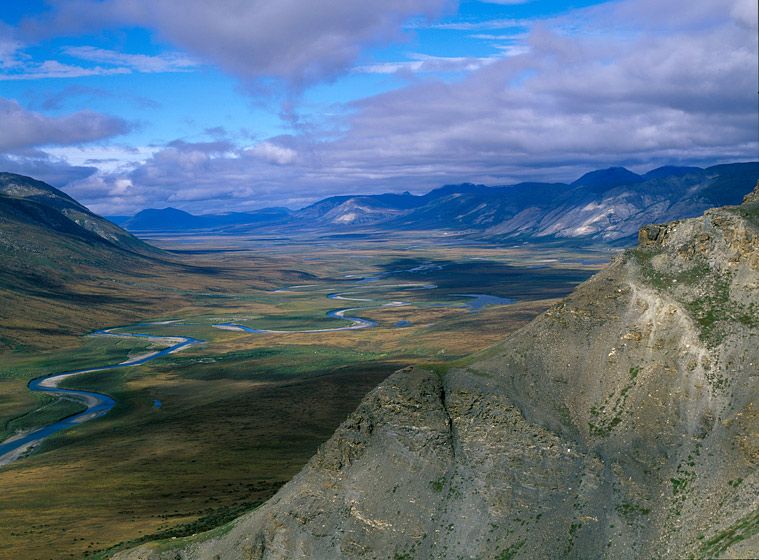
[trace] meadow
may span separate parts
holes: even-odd
[[[393,371],[414,363],[443,368],[506,337],[602,267],[610,256],[607,251],[523,246],[504,248],[465,245],[458,242],[405,234],[390,238],[306,239],[165,236],[151,240],[197,268],[194,275],[179,276],[158,271],[149,280],[167,295],[128,313],[107,315],[112,324],[90,324],[91,329],[120,325],[128,332],[192,336],[206,343],[142,366],[86,375],[67,380],[67,386],[108,393],[118,405],[105,417],[51,437],[27,457],[0,469],[0,558],[82,558],[147,539],[187,536],[220,525],[266,500],[302,466],[367,393]],[[79,405],[28,393],[25,382],[41,374],[119,362],[151,348],[147,341],[56,335],[54,345],[38,332],[34,347],[4,351],[0,368],[0,429],[5,435],[73,413]],[[216,329],[215,324],[230,322],[262,329],[295,330],[336,328],[350,323],[325,316],[329,309],[363,307],[348,314],[376,321],[376,328],[320,333],[255,334]],[[483,294],[510,299],[514,303],[473,308],[462,294]],[[328,299],[335,293],[360,301]],[[135,285],[135,299],[144,288]]]

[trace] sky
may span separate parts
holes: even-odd
[[[177,207],[200,215],[283,205],[294,209],[330,195],[411,191],[419,194],[444,184],[467,182],[504,185],[527,180],[572,181],[588,170],[619,165],[642,172],[664,164],[703,165],[759,159],[757,4],[756,0],[459,0],[73,0],[0,0],[0,169],[32,176],[62,189],[101,215],[131,215],[144,208]]]

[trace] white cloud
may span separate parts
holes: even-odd
[[[125,68],[144,73],[152,73],[186,71],[197,66],[197,62],[187,56],[180,53],[164,53],[156,55],[131,54],[88,46],[80,46],[78,47],[67,47],[63,49],[64,54],[83,60]]]
[[[81,60],[101,64],[97,66],[85,66],[63,63],[57,60],[33,61],[27,56],[19,55],[22,51],[21,44],[17,42],[5,47],[0,36],[0,65],[5,71],[0,73],[0,80],[9,81],[57,78],[77,78],[89,76],[98,76],[137,73],[179,72],[191,70],[199,64],[187,56],[179,53],[164,53],[154,56],[125,53],[88,46],[66,47],[62,49],[63,54]]]
[[[0,73],[0,81],[9,81],[43,79],[56,78],[77,78],[89,76],[95,76],[125,74],[131,73],[128,68],[113,68],[93,67],[87,68],[73,65],[65,64],[52,60],[48,60],[38,64],[29,63],[23,64],[18,64],[13,67],[11,72]]]
[[[89,111],[84,111],[61,117],[50,117],[24,109],[17,101],[0,98],[0,150],[11,152],[32,147],[47,145],[75,145],[108,138],[126,133],[130,128],[128,123],[121,119]]]
[[[497,60],[500,57],[447,57],[433,56],[415,53],[410,53],[408,61],[389,62],[358,66],[353,72],[375,74],[416,73],[455,72],[470,72],[478,69]]]
[[[757,11],[759,8],[759,4],[751,0],[734,0],[729,12],[733,18],[742,25],[750,29],[756,27],[757,21]]]
[[[700,164],[755,159],[759,148],[756,135],[757,36],[756,23],[749,25],[739,1],[728,5],[714,0],[692,0],[684,12],[680,0],[622,0],[531,23],[526,41],[529,51],[481,65],[460,80],[444,82],[422,75],[405,87],[350,104],[338,122],[330,121],[328,131],[304,126],[296,135],[265,139],[246,151],[226,143],[172,143],[131,168],[76,181],[69,191],[104,212],[162,206],[173,200],[189,210],[206,211],[288,204],[299,206],[322,196],[350,192],[422,191],[444,183],[470,181],[500,184],[526,179],[570,179],[592,168],[621,164],[645,168],[667,163]],[[467,64],[467,60],[429,60],[422,57],[410,60],[417,72],[425,64]],[[116,182],[127,179],[130,185],[118,187]],[[304,75],[296,72],[290,79],[301,79]]]
[[[292,149],[274,144],[274,143],[266,141],[258,144],[248,150],[248,153],[267,162],[279,165],[286,165],[295,162],[297,158],[297,152]]]
[[[0,68],[11,68],[20,64],[18,57],[18,52],[22,45],[15,37],[14,29],[0,21]]]
[[[416,27],[420,27],[445,30],[456,30],[463,31],[518,28],[522,28],[530,26],[533,22],[527,19],[505,18],[476,21],[463,21],[439,23],[417,24]]]
[[[402,38],[402,26],[410,18],[419,16],[434,17],[453,4],[453,0],[332,0],[310,8],[300,0],[248,0],[244,2],[237,0],[161,0],[52,0],[53,11],[50,16],[28,21],[22,27],[27,38],[37,38],[123,26],[141,26],[154,30],[160,38],[205,61],[213,63],[251,84],[263,79],[278,79],[296,88],[332,78],[349,68],[365,45]]]

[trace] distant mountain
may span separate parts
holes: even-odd
[[[581,186],[594,191],[599,192],[616,187],[628,185],[633,185],[644,181],[643,177],[630,171],[623,167],[613,167],[587,173],[572,183],[571,186]]]
[[[338,196],[325,199],[293,213],[292,220],[304,223],[315,223],[338,225],[361,225],[381,223],[396,216],[400,216],[423,203],[421,198],[407,192],[402,194],[389,194],[358,196]]]
[[[707,168],[685,167],[662,167],[641,176],[619,167],[591,172],[572,183],[523,183],[511,186],[495,187],[467,184],[446,186],[422,196],[404,196],[404,205],[388,205],[388,195],[352,197],[344,197],[327,213],[309,216],[309,225],[326,227],[366,225],[369,221],[349,220],[354,212],[350,205],[371,209],[371,225],[375,228],[417,230],[443,229],[485,240],[504,242],[515,241],[594,242],[632,244],[641,224],[693,217],[712,207],[739,203],[744,195],[751,190],[759,176],[759,163],[738,163]],[[333,216],[338,208],[346,213]],[[308,208],[319,207],[324,201]],[[302,216],[297,211],[292,218]]]
[[[695,173],[697,174],[703,171],[701,168],[695,167],[669,166],[664,166],[651,170],[642,176],[646,179],[651,179],[675,176],[681,176]]]
[[[495,187],[469,183],[444,186],[422,195],[388,193],[377,195],[351,195],[330,197],[293,212],[283,209],[268,209],[247,213],[234,213],[217,216],[195,216],[177,209],[146,210],[127,220],[118,222],[131,231],[167,231],[214,230],[222,232],[275,231],[286,227],[288,231],[447,230],[476,239],[494,242],[547,242],[578,243],[595,242],[621,244],[632,244],[640,224],[695,217],[710,207],[737,204],[759,179],[759,162],[720,165],[707,168],[664,166],[640,175],[619,166],[593,171],[570,183],[547,183],[531,182]]]
[[[134,216],[121,220],[121,225],[131,231],[179,231],[227,228],[236,226],[270,224],[281,222],[290,216],[290,211],[285,208],[267,208],[246,213],[233,212],[219,215],[193,215],[185,211],[169,207],[162,209],[149,209],[143,210]]]

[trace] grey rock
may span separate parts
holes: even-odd
[[[711,210],[701,218],[641,229],[641,246],[626,252],[560,303],[503,342],[473,358],[470,365],[441,375],[419,369],[402,369],[376,388],[300,473],[265,505],[219,530],[187,540],[151,544],[115,555],[120,559],[300,559],[663,558],[759,557],[758,399],[759,344],[759,190],[741,206]]]

